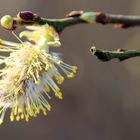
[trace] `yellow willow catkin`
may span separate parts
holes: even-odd
[[[10,57],[0,57],[0,64],[4,63],[5,67],[0,70],[0,74],[1,78],[0,83],[0,109],[1,107],[0,114],[0,124],[4,123],[3,122],[6,110],[9,108],[11,109],[10,118],[11,121],[23,119],[29,122],[29,117],[36,117],[41,110],[45,116],[47,114],[46,110],[50,111],[52,106],[48,103],[48,99],[52,98],[51,97],[50,92],[52,90],[57,98],[62,99],[62,94],[60,89],[58,85],[63,83],[64,79],[63,74],[70,78],[74,77],[75,74],[78,67],[69,65],[63,62],[59,55],[55,53],[49,51],[50,46],[60,46],[61,44],[59,41],[58,35],[53,28],[47,25],[42,26],[34,26],[28,27],[29,31],[23,31],[20,35],[20,37],[26,37],[28,40],[20,43],[15,43],[7,41],[0,40],[1,48],[0,46],[0,51],[6,51],[10,52]]]

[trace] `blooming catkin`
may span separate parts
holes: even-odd
[[[50,111],[51,107],[47,100],[51,98],[51,94],[54,93],[57,98],[62,99],[62,94],[60,89],[58,85],[63,83],[64,79],[63,75],[65,75],[69,78],[71,78],[75,75],[77,68],[76,66],[72,66],[65,63],[61,59],[58,54],[54,53],[49,50],[50,47],[58,47],[62,44],[59,41],[58,34],[53,28],[46,24],[42,26],[36,26],[26,27],[30,30],[21,32],[19,36],[22,37],[26,37],[26,41],[20,43],[16,43],[2,40],[0,40],[0,51],[5,52],[10,52],[10,56],[6,57],[4,56],[0,56],[0,64],[5,64],[4,68],[0,70],[0,77],[1,75],[0,84],[0,124],[2,124],[4,119],[5,113],[8,108],[10,108],[10,121],[24,119],[29,122],[29,117],[36,117],[41,110],[45,116],[47,114],[46,110]]]

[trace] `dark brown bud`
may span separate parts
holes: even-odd
[[[22,11],[18,13],[17,16],[17,17],[26,22],[34,22],[36,18],[36,15],[34,14],[30,11]]]
[[[97,23],[106,24],[109,22],[109,19],[107,15],[101,12],[97,13],[96,17],[96,21]]]

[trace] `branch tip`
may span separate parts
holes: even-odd
[[[94,46],[93,45],[90,49],[90,52],[94,55],[96,51],[96,47]]]

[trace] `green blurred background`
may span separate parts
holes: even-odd
[[[96,57],[91,55],[89,50],[93,43],[96,47],[104,49],[115,50],[118,48],[127,48],[131,49],[140,48],[140,28],[132,28],[125,30],[111,28],[112,26],[93,25],[89,25],[79,25],[68,28],[63,31],[60,37],[62,45],[60,49],[55,48],[55,51],[63,53],[64,61],[70,64],[78,66],[78,72],[75,78],[68,80],[66,79],[64,83],[61,87],[64,95],[64,100],[60,101],[57,98],[50,101],[53,108],[51,112],[49,112],[47,117],[45,117],[41,114],[36,118],[32,118],[29,123],[22,121],[13,123],[9,122],[9,116],[7,112],[5,123],[0,128],[0,140],[140,140],[140,62],[139,58],[130,59],[120,63],[116,60],[104,63],[99,61]],[[54,18],[63,18],[68,13],[73,10],[96,11],[102,11],[115,14],[134,14],[139,15],[140,11],[140,0],[62,0],[7,0],[0,0],[0,16],[8,14],[15,16],[18,11],[27,10],[33,11],[43,17]],[[16,39],[12,36],[10,32],[0,28],[0,38],[7,40],[15,41]]]

